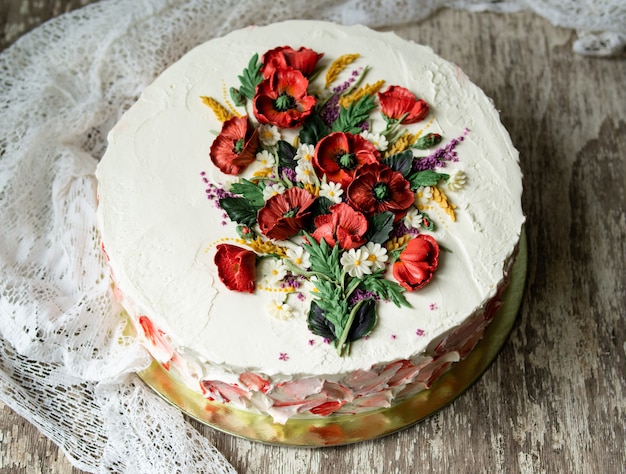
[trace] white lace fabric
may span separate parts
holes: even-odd
[[[133,373],[149,365],[148,353],[133,339],[123,335],[124,323],[110,293],[110,278],[100,248],[96,223],[97,185],[93,172],[106,147],[106,133],[141,92],[162,70],[194,46],[236,28],[294,18],[311,18],[382,27],[422,20],[443,6],[505,12],[530,9],[559,25],[587,32],[574,44],[577,52],[599,55],[620,54],[626,42],[626,10],[621,0],[589,2],[571,0],[499,2],[420,0],[420,9],[409,0],[369,2],[325,0],[310,8],[308,0],[269,2],[261,0],[222,1],[178,0],[106,0],[55,19],[27,35],[0,55],[0,111],[0,256],[0,399],[57,443],[76,467],[91,472],[169,473],[174,472],[234,473],[228,461],[184,419],[180,412],[163,401],[141,383]]]

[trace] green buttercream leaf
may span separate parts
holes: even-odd
[[[250,60],[246,69],[243,70],[242,75],[238,76],[241,84],[239,91],[244,96],[252,101],[254,97],[257,85],[264,79],[260,72],[261,64],[258,60],[258,54],[254,54]]]
[[[264,206],[265,202],[263,196],[263,191],[261,187],[254,183],[243,178],[240,183],[232,183],[230,190],[232,193],[240,195],[249,201],[251,207],[256,210],[260,210]]]
[[[318,114],[312,114],[305,122],[299,134],[299,141],[304,144],[316,145],[318,141],[331,132],[330,128],[328,126]]]
[[[392,169],[400,173],[405,177],[406,177],[410,174],[414,158],[414,156],[411,150],[407,150],[397,154],[392,155],[385,159],[384,163]]]
[[[393,228],[394,218],[394,214],[389,211],[385,211],[385,212],[375,215],[370,220],[370,224],[368,241],[381,244],[387,240]]]
[[[374,293],[384,300],[393,302],[397,307],[410,307],[410,305],[404,296],[404,288],[397,283],[391,280],[385,279],[384,271],[381,271],[365,276],[362,283],[362,287],[366,290]]]
[[[421,186],[433,186],[437,185],[440,180],[446,180],[449,178],[449,174],[438,173],[432,170],[425,170],[416,172],[408,176],[407,178],[410,183],[411,189],[415,191]]]
[[[221,207],[227,214],[231,220],[240,224],[250,227],[254,226],[257,221],[257,209],[251,205],[248,199],[241,197],[227,197],[220,199],[219,203]]]
[[[360,125],[368,119],[371,112],[373,110],[377,107],[374,101],[374,97],[371,95],[365,95],[364,97],[350,104],[348,108],[342,107],[340,109],[338,118],[335,121],[332,126],[332,132],[342,132],[355,134],[359,134],[362,130]]]
[[[295,157],[297,149],[288,142],[283,140],[279,140],[277,144],[277,154],[279,159],[279,163],[281,167],[286,168],[295,169],[297,165],[297,161]]]
[[[357,310],[355,316],[348,333],[347,340],[349,342],[362,338],[370,334],[377,322],[376,303],[375,299],[368,299],[363,301]]]
[[[236,106],[245,106],[245,105],[247,101],[247,97],[239,90],[233,87],[232,86],[229,90],[229,92],[230,96]]]

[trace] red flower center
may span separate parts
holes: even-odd
[[[281,93],[274,102],[274,106],[277,111],[282,112],[296,108],[297,104],[294,98],[286,93]]]

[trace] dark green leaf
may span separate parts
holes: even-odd
[[[248,200],[250,204],[254,209],[259,210],[264,206],[265,202],[263,196],[263,191],[260,186],[249,181],[250,180],[242,179],[242,182],[232,184],[230,190],[232,193],[240,195],[244,198]]]
[[[350,104],[348,108],[341,107],[339,113],[337,120],[333,124],[332,131],[337,132],[344,132],[356,134],[360,133],[362,131],[360,125],[368,119],[371,111],[376,108],[373,95],[366,95],[357,101]]]
[[[319,140],[330,133],[330,129],[318,114],[312,114],[305,122],[299,134],[299,142],[306,144],[316,145]]]
[[[385,212],[375,215],[370,220],[370,227],[369,232],[370,234],[368,239],[370,242],[382,244],[388,239],[389,235],[393,228],[394,218],[394,214],[389,211],[385,211]]]
[[[362,338],[370,334],[377,322],[376,303],[375,299],[369,299],[362,302],[358,309],[348,333],[347,340],[349,342]]]
[[[385,159],[384,163],[392,169],[400,173],[405,177],[407,177],[411,171],[412,166],[413,162],[414,156],[411,150],[406,150],[406,151],[393,155]]]
[[[250,60],[247,67],[238,78],[239,78],[241,85],[239,92],[249,99],[252,100],[255,94],[257,85],[264,79],[260,72],[261,64],[258,60],[258,54],[254,54]]]
[[[323,310],[319,307],[315,301],[311,301],[310,309],[307,321],[309,330],[314,334],[327,339],[334,342],[337,338],[334,332],[334,325],[328,321]]]
[[[295,169],[297,165],[297,161],[295,157],[297,151],[298,150],[285,140],[279,140],[277,144],[277,152],[279,160],[279,165],[284,168]]]
[[[426,213],[422,212],[421,213],[421,214],[423,218],[421,226],[426,229],[431,231],[435,229],[435,225],[433,221]]]
[[[257,211],[250,203],[247,199],[239,197],[228,197],[220,199],[220,206],[228,215],[231,220],[240,224],[250,227],[254,226],[257,221]]]
[[[435,186],[441,180],[447,180],[450,176],[442,173],[438,173],[433,170],[423,170],[412,174],[407,178],[410,184],[412,190],[417,190],[418,187],[423,186]]]

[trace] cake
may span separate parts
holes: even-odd
[[[247,412],[269,415],[278,424],[293,418],[323,418],[389,407],[429,387],[456,362],[468,356],[496,314],[520,238],[524,218],[521,207],[522,182],[517,153],[491,101],[458,68],[423,46],[360,26],[348,27],[314,21],[290,21],[263,27],[249,27],[199,45],[162,73],[108,134],[108,148],[97,169],[99,202],[98,219],[104,252],[109,263],[114,290],[143,344],[170,375],[206,398]]]

